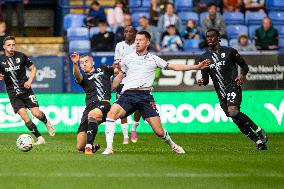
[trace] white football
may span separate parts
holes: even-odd
[[[30,151],[32,149],[34,141],[32,137],[28,134],[23,134],[19,136],[16,142],[17,146],[19,149],[20,150],[24,152]]]

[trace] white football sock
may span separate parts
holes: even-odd
[[[133,131],[137,131],[136,130],[139,125],[139,122],[133,121],[132,128],[131,130]]]
[[[256,130],[256,132],[262,131],[261,130],[261,128],[259,126]]]
[[[128,133],[128,123],[123,123],[125,124],[121,124],[121,128],[123,135],[124,138],[129,138]]]
[[[174,143],[166,130],[167,129],[163,129],[164,131],[164,136],[161,138],[171,147],[176,143]]]
[[[105,128],[105,132],[106,138],[107,148],[111,148],[112,150],[113,146],[113,141],[115,130],[115,121],[112,119],[107,118],[106,121]]]

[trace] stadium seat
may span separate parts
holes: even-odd
[[[138,8],[142,6],[142,4],[141,0],[129,0],[129,7],[132,8]]]
[[[132,22],[134,27],[135,27],[139,26],[139,17],[142,16],[146,16],[148,18],[149,17],[149,13],[147,12],[134,12],[132,15]]]
[[[68,28],[77,27],[82,27],[84,24],[84,20],[85,16],[82,14],[68,14],[64,16],[64,28],[65,32]]]
[[[94,35],[99,33],[99,28],[97,27],[93,27],[91,28],[90,29],[90,33],[89,31],[90,38]],[[111,27],[107,27],[107,31],[110,32],[112,32],[112,28]]]
[[[279,47],[279,51],[284,52],[284,38],[279,38],[279,42],[278,43]]]
[[[253,25],[249,26],[249,38],[252,39],[250,40],[255,39],[255,32],[259,27],[260,29],[261,25]]]
[[[227,34],[229,39],[236,38],[242,34],[246,34],[246,35],[248,34],[248,30],[247,26],[241,25],[231,25],[227,26],[227,30],[226,28]]]
[[[246,24],[249,25],[260,25],[262,22],[263,18],[267,16],[266,13],[256,12],[249,12],[246,14],[245,21],[246,19]]]
[[[90,40],[73,40],[75,41],[70,41],[69,44],[69,53],[76,51],[76,52],[81,53],[87,53],[91,52],[91,45]]]
[[[130,0],[129,3],[130,12],[132,13],[139,12],[145,12],[149,10],[150,6],[150,1],[140,0]]]
[[[231,39],[229,42],[229,46],[232,47],[238,44],[238,39]],[[253,42],[250,40],[248,40],[248,43],[250,44]]]
[[[272,11],[274,12],[269,12],[268,15],[272,20],[272,24],[275,26],[276,25],[284,25],[284,11],[282,12],[278,11],[280,12]]]
[[[189,19],[193,19],[196,23],[197,25],[199,22],[199,17],[197,13],[193,12],[179,12],[178,15],[182,20],[183,25],[187,25],[186,24],[188,20]]]
[[[242,24],[240,25],[244,24],[244,14],[240,12],[224,12],[223,14],[224,20],[227,25],[234,24]]]
[[[188,11],[192,10],[193,5],[192,0],[175,0],[175,7],[177,11],[177,12],[182,11]]]
[[[200,52],[202,51],[199,47],[200,40],[190,39],[186,40],[185,40],[183,45],[184,51],[189,52]]]
[[[223,46],[229,46],[229,43],[227,39],[221,38],[221,40],[220,45]]]
[[[68,41],[77,40],[88,40],[89,38],[89,31],[88,29],[83,27],[78,27],[80,28],[68,28],[67,31],[67,39]]]
[[[202,21],[205,19],[208,14],[208,12],[202,12],[201,14],[200,12],[199,19],[200,23],[199,21],[200,25],[201,26]]]
[[[279,38],[284,38],[284,25],[275,25],[277,26],[273,26],[278,30]]]
[[[265,6],[266,10],[271,11],[284,11],[284,1],[282,0],[266,0],[265,2]]]

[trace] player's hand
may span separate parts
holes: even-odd
[[[73,63],[74,64],[78,64],[79,60],[79,54],[77,52],[73,52],[70,57],[70,58]]]
[[[198,79],[197,82],[199,86],[205,85],[203,84],[204,80],[201,78],[202,79]]]
[[[117,60],[119,59],[115,60],[112,66],[114,67],[112,68],[115,68],[119,70],[121,70],[121,60]]]
[[[199,63],[197,66],[199,69],[203,69],[209,67],[210,61],[211,60],[208,59],[204,60],[200,62]]]
[[[4,78],[4,76],[1,72],[0,74],[0,80],[3,80]]]
[[[24,83],[24,87],[27,89],[31,88],[32,83],[29,79],[28,81]]]
[[[235,80],[238,86],[239,84],[239,86],[242,85],[244,82],[244,76],[241,74],[237,76]]]

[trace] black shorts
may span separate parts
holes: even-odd
[[[124,85],[125,84],[120,84],[116,89],[116,99],[118,99],[121,95],[122,89]]]
[[[103,101],[99,102],[93,102],[87,105],[83,113],[79,127],[77,133],[82,132],[86,132],[88,128],[88,115],[90,111],[95,109],[96,108],[100,109],[102,111],[103,115],[102,121],[98,124],[105,122],[107,114],[109,111],[111,106],[109,102]]]
[[[15,113],[16,113],[22,108],[26,108],[31,109],[29,108],[39,107],[38,101],[37,100],[35,96],[33,91],[28,91],[28,92],[21,94],[14,96],[16,95],[9,95],[10,102],[12,107],[13,107]]]
[[[151,91],[147,90],[148,91],[140,90],[127,90],[121,95],[119,99],[117,99],[115,103],[119,105],[126,111],[126,115],[123,117],[126,117],[138,110],[141,115],[144,119],[151,117],[154,117],[159,116],[158,110],[157,110],[154,99],[151,93]]]
[[[220,105],[223,110],[226,114],[227,116],[229,115],[228,110],[228,106],[236,106],[240,108],[242,100],[242,90],[240,89],[236,89],[232,90],[226,94],[226,98],[224,98],[220,99]]]

